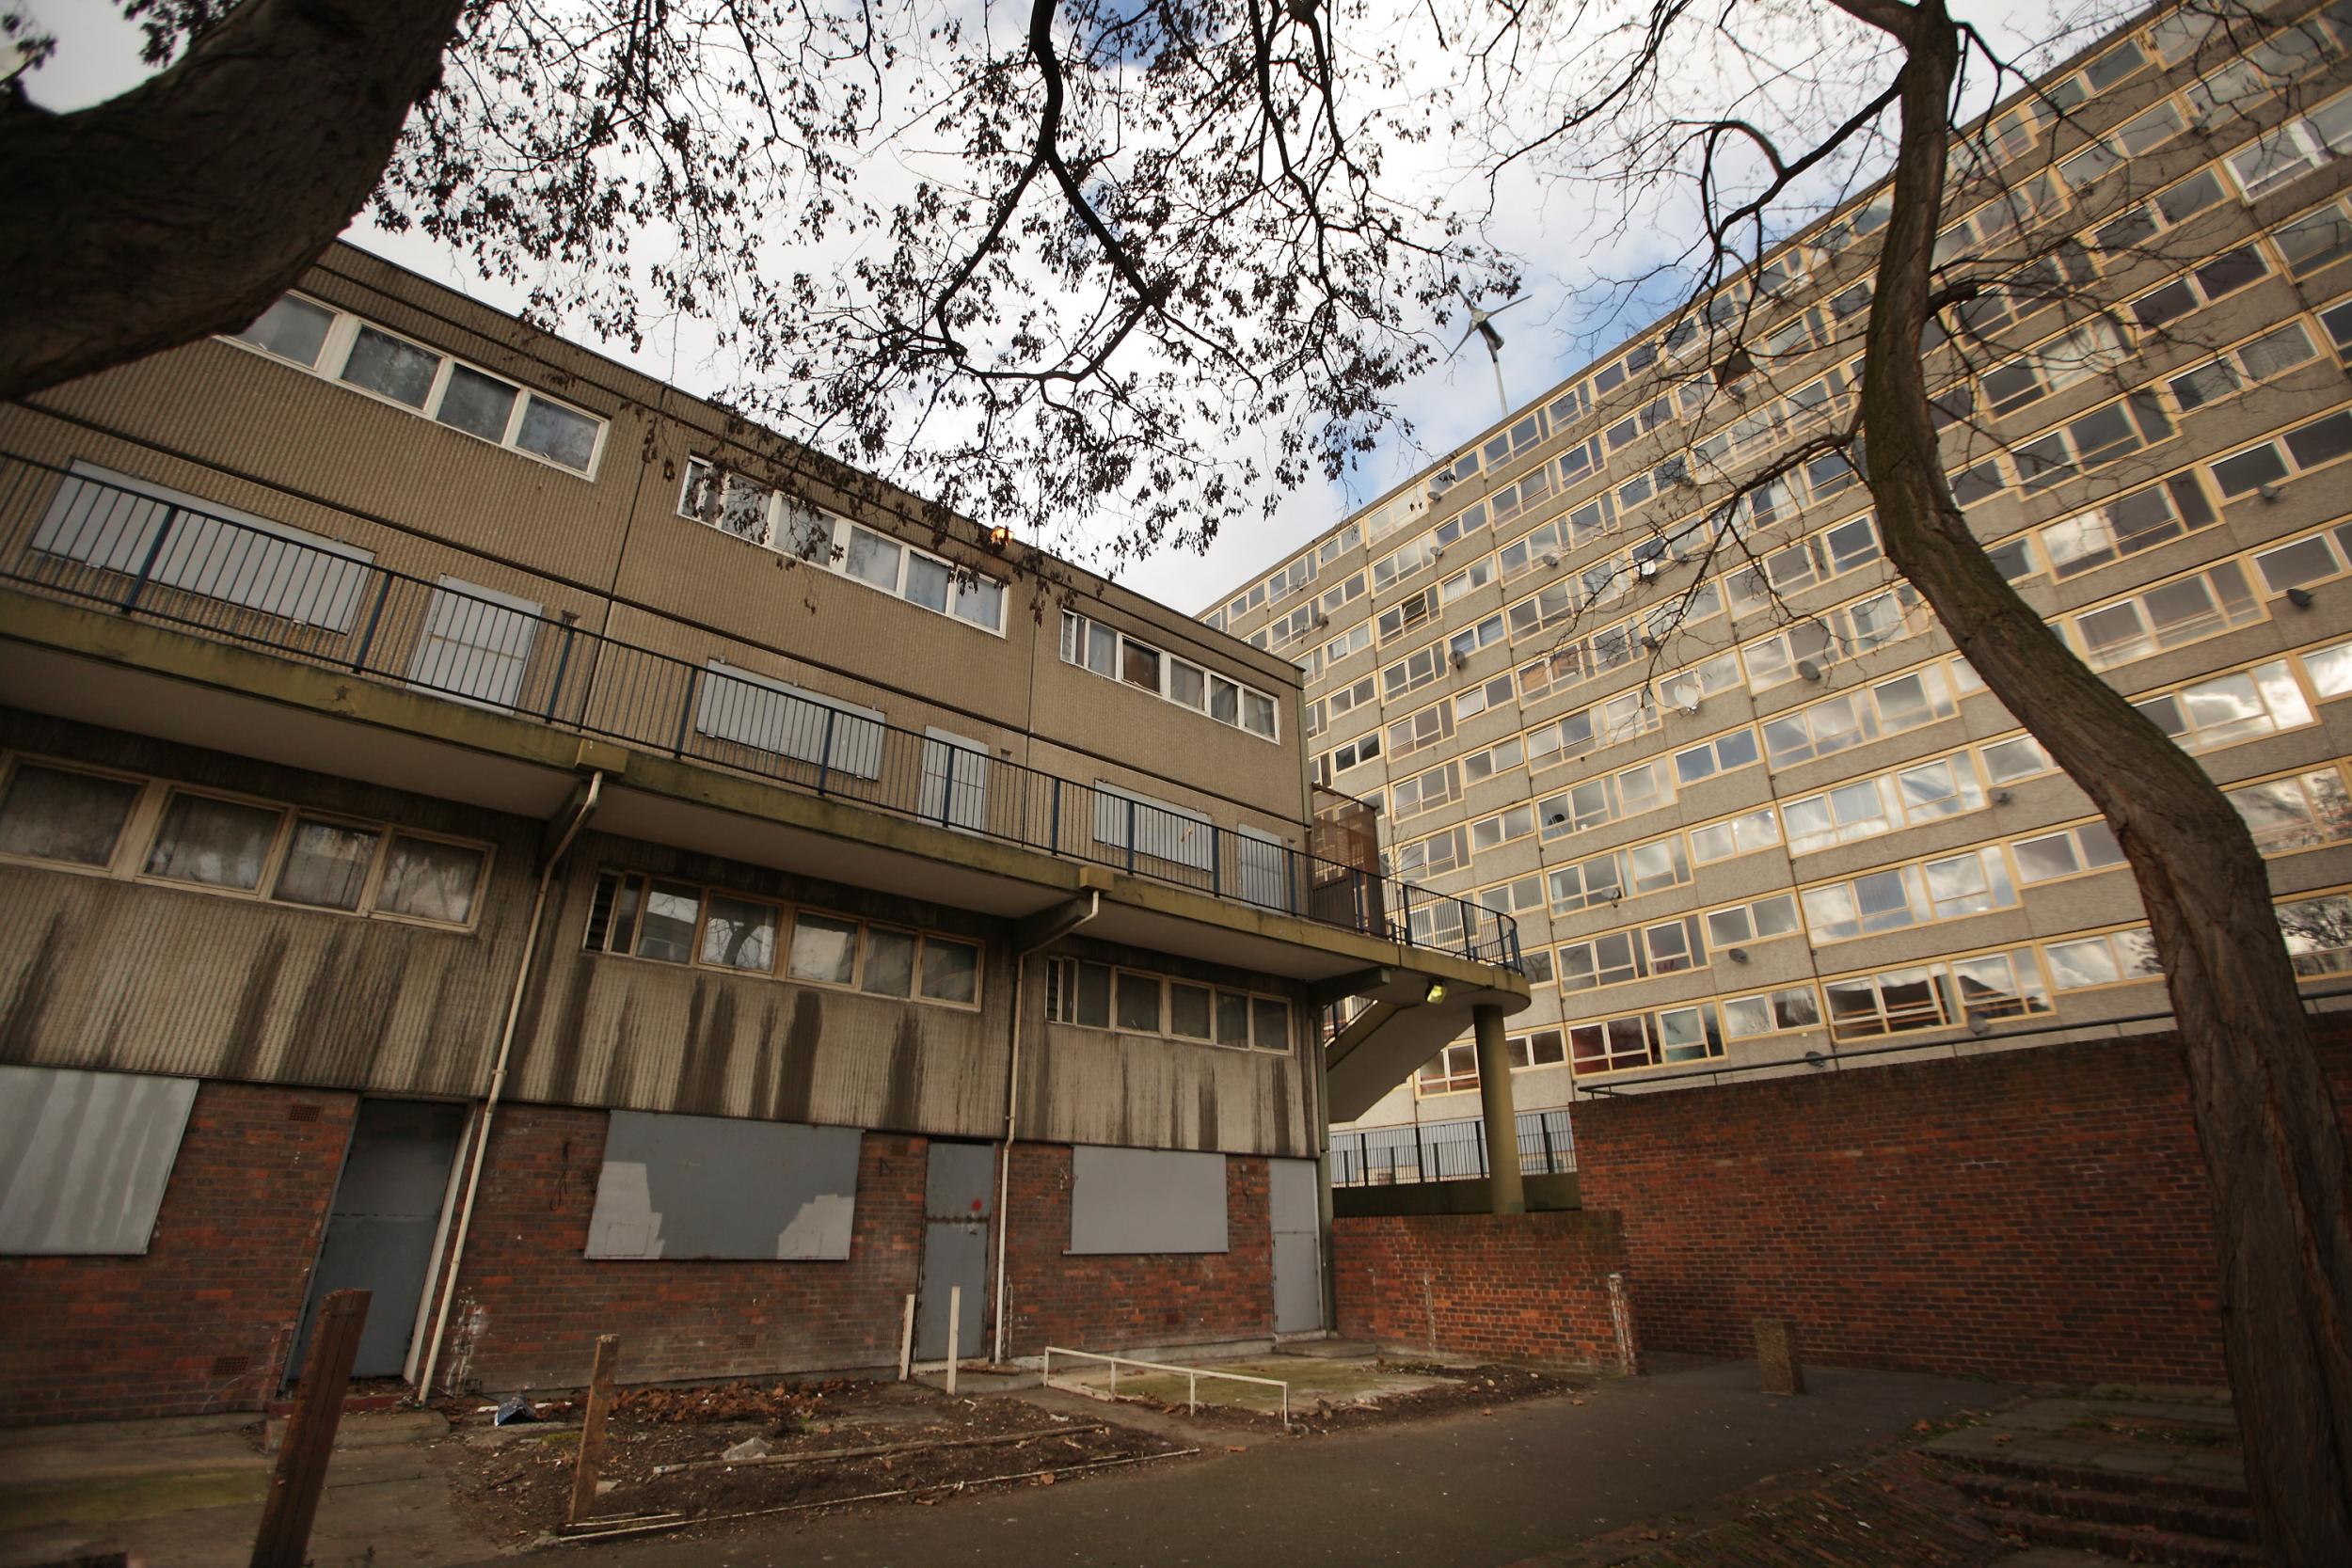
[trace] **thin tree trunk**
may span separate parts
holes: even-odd
[[[2131,863],[2168,979],[2210,1180],[2225,1353],[2246,1445],[2248,1478],[2268,1546],[2283,1568],[2352,1563],[2352,1187],[2343,1133],[2275,917],[2265,867],[2242,819],[2200,765],[2078,659],[1999,575],[1966,525],[1948,487],[1929,408],[1918,344],[1929,309],[1931,252],[1941,203],[1959,38],[1940,0],[1837,0],[1905,45],[1897,172],[1867,334],[1863,408],[1868,482],[1890,559],[1928,600],[1979,674],[2100,808]]]
[[[300,277],[342,230],[375,187],[411,107],[435,86],[464,0],[248,0],[200,39],[169,69],[103,104],[59,116],[19,103],[0,116],[0,398],[14,398],[217,332],[242,330]]]

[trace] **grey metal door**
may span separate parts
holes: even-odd
[[[463,1105],[370,1099],[361,1103],[310,1288],[288,1377],[298,1376],[315,1316],[327,1292],[342,1289],[367,1289],[373,1294],[353,1372],[356,1377],[398,1376],[404,1371],[452,1169],[466,1121]]]
[[[914,1354],[916,1360],[938,1361],[946,1356],[951,1289],[961,1288],[958,1352],[961,1357],[983,1354],[982,1332],[995,1149],[993,1145],[934,1141],[930,1146],[927,1177],[925,1242],[918,1292]]]
[[[1276,1332],[1280,1333],[1307,1332],[1324,1327],[1319,1236],[1319,1201],[1316,1165],[1314,1161],[1276,1159],[1269,1161]]]

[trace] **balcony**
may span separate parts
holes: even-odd
[[[1413,958],[1521,972],[1515,921],[1491,910],[914,731],[715,658],[699,664],[540,613],[528,602],[405,574],[340,541],[219,513],[103,478],[0,452],[0,581],[16,590],[136,624],[263,653],[336,676],[458,707],[675,765],[709,769],[867,815],[863,823],[828,814],[836,852],[778,863],[875,886],[836,847],[866,838],[895,847],[899,885],[955,899],[956,877],[917,863],[967,841],[1012,847],[1405,949]],[[75,665],[14,654],[1,696],[23,706],[161,734],[152,721],[124,719],[174,700],[165,685],[103,690]],[[683,832],[691,806],[607,812],[610,829],[754,859],[759,836],[737,823]],[[420,756],[361,773],[389,783],[426,777],[438,793],[456,793],[461,766]],[[239,694],[234,676],[219,676],[211,720],[183,719],[212,744],[236,744],[219,726]],[[501,580],[512,570],[449,547],[449,566],[467,577]],[[1184,911],[1162,909],[1120,939],[1161,938]],[[1365,964],[1361,951],[1297,971],[1321,979]],[[914,842],[879,828],[878,816],[948,834]],[[1028,901],[996,899],[995,909],[1018,915]],[[258,733],[283,721],[240,714]],[[1202,956],[1248,957],[1230,942]],[[510,805],[485,783],[481,803]],[[275,758],[318,768],[313,752]]]

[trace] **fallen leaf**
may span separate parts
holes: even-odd
[[[1244,1453],[1248,1451],[1246,1445],[1229,1444],[1225,1449],[1230,1453]]]
[[[1041,1486],[1050,1486],[1056,1483],[1056,1475],[1051,1472],[1047,1472],[1038,1477],[1038,1484]]]
[[[1915,1433],[1926,1433],[1932,1430],[1932,1423],[1927,1419],[1921,1419],[1915,1422],[1912,1429]]]
[[[2013,1440],[2011,1434],[2004,1433],[1994,1434],[1992,1440],[1997,1444],[2005,1444]]]

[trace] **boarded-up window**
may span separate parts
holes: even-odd
[[[1216,859],[1215,830],[1208,816],[1097,781],[1095,787],[1094,835],[1097,842],[1123,852],[1131,847],[1137,856],[1154,858],[1203,871],[1211,870]]]
[[[0,1254],[134,1255],[146,1253],[198,1086],[196,1080],[8,1066],[0,1069]]]
[[[32,548],[126,577],[144,572],[149,582],[177,588],[339,634],[352,629],[358,606],[373,577],[371,552],[90,464],[75,462],[36,530]]]
[[[1073,1148],[1072,1254],[1222,1253],[1228,1250],[1226,1158],[1223,1154],[1166,1151],[1083,1145]]]
[[[695,723],[699,733],[863,778],[880,777],[885,732],[882,714],[744,672],[713,659],[699,684]]]
[[[612,1115],[585,1254],[592,1259],[846,1259],[850,1256],[860,1143],[858,1130],[730,1118],[615,1111]]]

